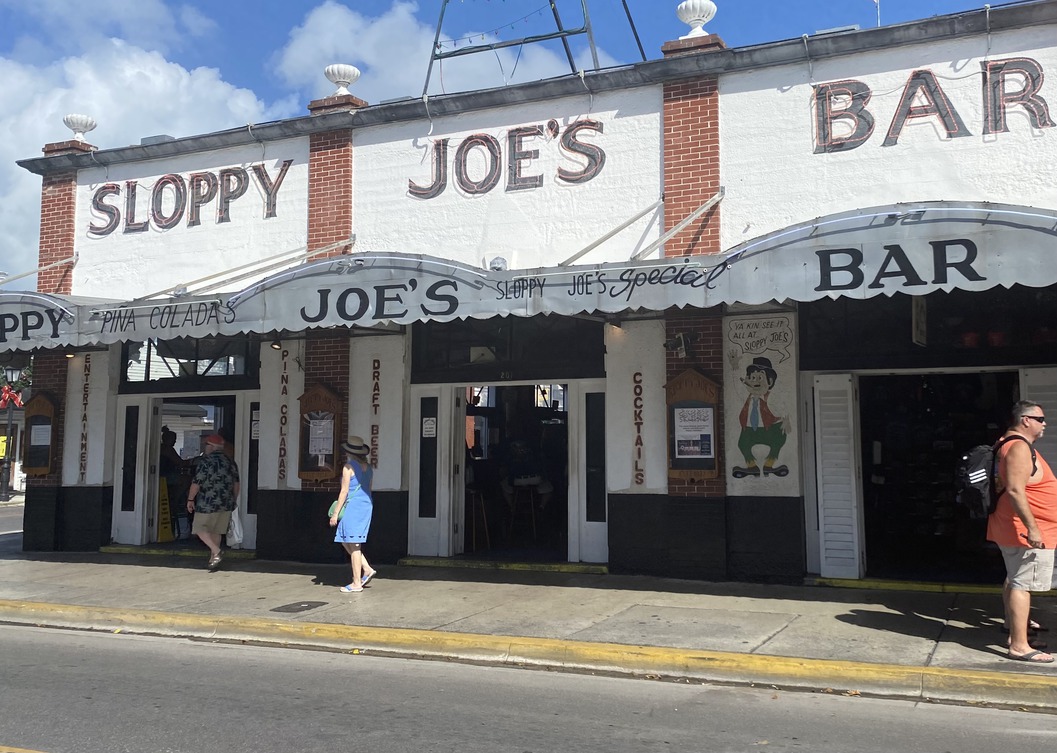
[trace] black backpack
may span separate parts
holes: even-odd
[[[968,510],[969,516],[973,520],[984,519],[994,511],[998,496],[994,483],[997,471],[996,454],[999,448],[1010,441],[1021,440],[1029,444],[1031,451],[1033,468],[1032,475],[1037,469],[1036,451],[1034,447],[1024,436],[1012,435],[998,441],[994,446],[978,445],[961,456],[955,472],[956,498],[957,502]]]

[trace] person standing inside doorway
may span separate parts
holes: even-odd
[[[351,436],[341,446],[347,457],[342,473],[341,490],[329,522],[330,526],[336,528],[335,542],[341,544],[350,557],[353,581],[339,589],[344,593],[362,592],[364,587],[377,573],[369,564],[362,552],[362,545],[366,542],[373,514],[373,503],[371,492],[373,470],[369,462],[370,447],[359,436]]]
[[[1033,445],[1045,433],[1046,419],[1040,404],[1023,399],[1012,407],[1010,426],[1002,437],[1023,440],[1007,442],[998,449],[998,488],[1000,493],[995,510],[988,518],[987,539],[998,545],[1005,561],[1007,576],[1003,591],[1006,620],[1010,636],[1008,654],[1009,659],[1039,663],[1053,663],[1055,657],[1030,645],[1028,636],[1031,600],[1031,592],[1050,591],[1054,565],[1054,549],[1057,545],[1057,478],[1042,456],[1035,451]]]
[[[185,480],[184,471],[189,468],[189,463],[181,457],[175,448],[177,434],[167,426],[163,426],[161,434],[161,446],[159,456],[159,476],[166,481],[166,491],[168,502],[172,511],[175,538],[186,539],[190,537],[189,515],[179,506],[178,501],[184,493]]]
[[[224,438],[218,434],[211,434],[205,438],[204,456],[197,462],[192,482],[188,492],[187,508],[189,513],[194,513],[192,532],[211,549],[207,567],[212,571],[218,568],[222,559],[221,538],[228,530],[232,512],[237,505],[240,486],[239,470],[237,464],[224,451]]]

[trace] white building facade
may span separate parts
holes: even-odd
[[[1057,399],[1056,189],[1043,165],[1057,164],[1050,73],[1057,68],[1057,2],[1046,1],[860,32],[845,32],[739,50],[709,35],[669,42],[662,60],[504,89],[373,106],[344,94],[311,103],[308,117],[130,148],[99,150],[76,141],[47,145],[44,156],[19,163],[44,178],[39,291],[0,291],[0,350],[34,352],[34,387],[54,404],[53,463],[28,479],[26,549],[93,549],[110,543],[179,545],[180,525],[166,500],[181,489],[186,468],[165,467],[159,446],[164,426],[177,434],[177,451],[190,460],[203,433],[221,432],[243,471],[244,546],[263,558],[340,560],[324,523],[342,461],[333,449],[348,434],[370,442],[375,469],[375,518],[368,547],[377,559],[476,557],[604,564],[615,570],[698,578],[797,581],[805,576],[993,578],[996,563],[979,527],[954,506],[952,471],[956,453],[995,434],[1014,398]],[[521,445],[534,455],[531,471],[517,470]]]

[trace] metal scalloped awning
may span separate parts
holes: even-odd
[[[1018,284],[1039,288],[1057,283],[1057,212],[1017,206],[977,203],[923,202],[869,208],[818,218],[748,242],[723,255],[682,257],[659,260],[493,272],[430,256],[363,253],[306,263],[271,276],[236,293],[125,302],[89,300],[29,293],[0,294],[0,350],[94,346],[120,342],[252,333],[297,332],[315,328],[360,327],[500,316],[615,314],[676,308],[850,297],[860,299],[898,293],[917,295],[956,289],[981,290]]]

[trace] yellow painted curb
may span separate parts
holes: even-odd
[[[612,673],[643,677],[689,678],[709,682],[782,686],[816,690],[827,689],[937,701],[987,703],[1051,709],[1057,705],[1057,676],[840,661],[701,650],[574,641],[564,639],[500,636],[399,628],[388,628],[222,616],[211,616],[0,600],[0,622],[101,631],[156,634],[203,639],[251,642],[330,649],[348,653],[373,652],[414,657]]]
[[[409,556],[399,559],[396,565],[403,566],[456,568],[475,569],[487,569],[532,572],[551,572],[593,574],[608,574],[608,569],[605,565],[565,562],[511,562],[505,561],[434,557]]]

